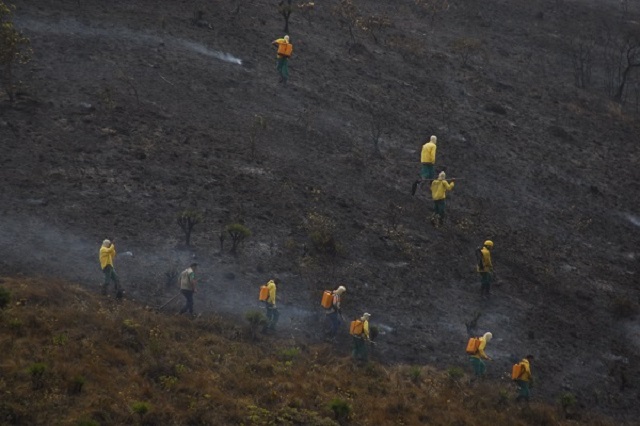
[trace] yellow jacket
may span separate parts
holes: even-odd
[[[277,304],[276,303],[276,285],[274,281],[270,280],[267,284],[267,288],[269,292],[269,295],[267,299],[267,303],[273,305]]]
[[[452,190],[455,184],[455,182],[448,183],[445,179],[441,180],[438,179],[433,181],[431,185],[432,198],[434,201],[441,200],[446,198],[446,192]]]
[[[488,359],[490,358],[486,355],[485,350],[487,343],[485,337],[479,337],[480,342],[477,353],[474,355],[472,355],[472,357],[484,359]]]
[[[435,143],[430,141],[423,145],[421,153],[421,163],[426,163],[435,164],[436,154],[437,147]]]
[[[483,268],[478,270],[478,272],[492,272],[493,270],[491,258],[491,254],[489,250],[485,245],[481,249],[482,258],[483,264]]]
[[[368,320],[364,320],[363,323],[363,334],[365,339],[368,340],[369,340],[369,322]]]
[[[526,382],[530,381],[532,377],[529,360],[525,358],[520,363],[520,364],[523,368],[523,369],[520,375],[517,380],[521,380]]]
[[[100,248],[99,255],[100,264],[102,269],[109,265],[113,267],[113,260],[116,255],[115,246],[113,243],[109,248],[103,246]]]

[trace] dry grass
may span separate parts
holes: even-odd
[[[363,367],[354,365],[349,358],[335,356],[327,345],[295,347],[289,342],[274,340],[253,343],[247,331],[213,316],[192,321],[155,313],[129,301],[117,302],[89,293],[77,286],[35,279],[7,279],[1,284],[12,292],[12,301],[0,314],[0,346],[3,350],[0,372],[0,417],[2,424],[78,424],[211,425],[241,424],[248,425],[387,425],[429,424],[436,425],[554,425],[569,424],[558,407],[536,404],[526,408],[515,404],[499,386],[489,383],[470,388],[466,376],[456,382],[443,372],[427,367],[398,366],[388,367],[373,363]],[[330,406],[331,400],[347,404],[348,416],[338,420]],[[607,424],[584,414],[579,424]],[[24,305],[15,305],[19,299],[27,300]]]

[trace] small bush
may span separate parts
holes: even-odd
[[[464,376],[464,372],[462,368],[458,367],[449,367],[447,370],[447,374],[450,379],[456,382],[460,380]]]
[[[567,392],[561,395],[559,399],[560,404],[565,411],[570,408],[574,406],[576,404],[577,400],[576,396],[573,393]]]
[[[177,384],[179,379],[177,377],[173,376],[161,376],[159,379],[160,383],[163,388],[163,389],[168,390],[172,388]]]
[[[300,354],[300,349],[297,347],[290,347],[292,348],[281,349],[278,353],[278,358],[283,361],[292,361],[296,359]]]
[[[23,322],[18,318],[11,318],[8,323],[9,327],[13,332],[17,332],[19,333],[22,329],[23,326]]]
[[[416,366],[412,366],[409,370],[408,374],[410,379],[413,383],[417,383],[420,381],[422,373],[422,369],[420,367]]]
[[[348,419],[351,412],[351,407],[348,402],[343,400],[339,398],[335,398],[329,403],[329,407],[333,412],[336,420],[341,421]]]
[[[80,375],[75,375],[69,384],[69,393],[72,394],[77,394],[81,393],[83,388],[86,381],[84,377]]]
[[[453,52],[459,55],[462,61],[462,65],[466,66],[470,58],[482,52],[482,42],[477,39],[464,37],[454,40],[451,47],[452,47]]]
[[[59,346],[65,346],[68,341],[68,336],[66,333],[62,333],[57,335],[53,336],[52,340],[54,345]]]
[[[309,233],[309,237],[317,251],[324,254],[336,255],[338,251],[338,245],[334,236],[335,225],[331,219],[318,213],[310,213],[307,218],[307,229]]]
[[[190,246],[191,236],[193,228],[203,220],[203,215],[199,212],[195,210],[190,209],[186,209],[179,214],[176,220],[176,222],[180,227],[183,231],[185,235],[185,242],[186,246]]]
[[[234,223],[227,226],[226,229],[232,240],[232,247],[230,251],[233,254],[237,254],[237,249],[240,244],[247,238],[251,235],[251,231],[247,227],[240,223]]]
[[[142,417],[143,416],[149,412],[151,408],[151,404],[144,402],[134,402],[131,407],[132,411]]]
[[[39,389],[43,387],[44,381],[44,375],[48,367],[43,363],[35,363],[28,367],[28,371],[31,376],[32,385],[33,389]]]
[[[248,311],[245,315],[245,319],[249,322],[252,339],[256,339],[257,335],[257,331],[261,326],[265,326],[267,323],[267,318],[262,312],[258,311]]]
[[[97,422],[93,420],[87,419],[82,419],[84,420],[79,420],[76,425],[79,426],[99,426],[101,425]]]
[[[0,309],[4,309],[5,307],[9,305],[11,298],[11,293],[6,288],[2,287],[0,287]]]

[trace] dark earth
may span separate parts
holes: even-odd
[[[340,21],[335,12],[340,1],[318,1],[309,17],[294,11],[289,31],[294,47],[289,85],[279,84],[271,41],[285,34],[276,1],[32,0],[16,2],[15,25],[32,40],[32,61],[15,69],[20,82],[15,103],[0,97],[0,274],[37,274],[82,283],[97,292],[102,278],[96,254],[106,236],[116,240],[116,267],[129,298],[157,307],[176,295],[175,275],[195,258],[201,266],[202,291],[196,295],[196,311],[224,315],[244,327],[244,312],[258,308],[258,287],[272,277],[279,277],[280,329],[274,339],[288,339],[300,346],[323,341],[322,290],[344,284],[348,289],[343,305],[347,321],[367,311],[381,331],[372,357],[380,362],[469,367],[464,351],[468,336],[491,331],[489,377],[507,382],[512,361],[529,353],[535,354],[536,399],[555,401],[566,391],[575,394],[580,405],[628,421],[640,416],[640,321],[638,317],[640,241],[640,115],[638,108],[640,73],[632,68],[621,102],[612,101],[611,85],[618,82],[608,51],[627,30],[640,31],[640,2],[611,0],[451,0],[449,9],[432,17],[411,0],[375,1],[354,0],[357,17],[387,17],[389,26],[372,33]],[[436,230],[429,221],[432,203],[426,188],[411,196],[411,183],[418,177],[420,148],[433,133],[439,137],[437,165],[458,181],[448,198],[446,223]],[[474,251],[487,237],[493,240],[496,279],[491,300],[481,300]],[[585,88],[576,87],[572,57],[577,41],[593,40],[591,79]],[[221,251],[219,235],[230,223],[242,223],[253,233],[233,256],[228,236]],[[185,209],[197,209],[205,219],[195,228],[189,248],[175,218]],[[347,356],[350,342],[345,329],[334,348]],[[162,311],[172,315],[180,308],[180,297]],[[319,229],[332,238],[327,244],[316,244]],[[459,45],[471,39],[468,57]]]

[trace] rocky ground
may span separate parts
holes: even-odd
[[[348,319],[367,310],[382,331],[374,356],[383,362],[466,366],[464,346],[468,335],[492,330],[490,377],[505,377],[515,356],[536,354],[537,398],[554,400],[562,392],[574,392],[581,404],[624,419],[637,416],[640,335],[638,275],[640,218],[637,93],[632,78],[622,107],[607,95],[606,29],[632,28],[640,13],[636,3],[622,11],[619,1],[523,1],[451,2],[450,9],[431,18],[411,1],[377,2],[354,1],[359,18],[387,16],[390,26],[371,33],[354,26],[351,39],[349,19],[336,16],[340,1],[318,2],[312,14],[292,13],[289,33],[295,46],[289,85],[279,85],[270,41],[282,35],[283,21],[272,1],[159,2],[147,0],[109,3],[35,0],[17,3],[16,24],[32,41],[33,60],[16,70],[22,82],[16,103],[0,98],[0,180],[0,272],[62,276],[95,288],[102,278],[97,263],[98,244],[107,236],[115,239],[120,255],[116,265],[131,298],[159,306],[176,293],[171,277],[194,257],[202,264],[203,287],[195,308],[238,315],[257,307],[257,287],[272,276],[280,277],[281,335],[303,341],[322,340],[321,290],[343,284],[349,289],[343,306]],[[425,190],[412,197],[409,190],[418,173],[419,149],[432,133],[438,135],[438,164],[459,181],[448,199],[448,222],[435,230],[428,221],[431,203]],[[497,280],[491,301],[481,300],[473,250],[487,238],[493,239]],[[575,88],[570,47],[596,33],[591,86]],[[229,254],[229,239],[221,252],[219,234],[227,224],[241,221],[253,232],[236,257]],[[186,248],[175,216],[187,207],[199,210],[205,218],[194,230],[192,247]],[[314,231],[334,237],[336,254],[314,245]],[[336,351],[346,351],[346,332],[336,345]],[[197,10],[204,12],[199,22],[192,20]]]

